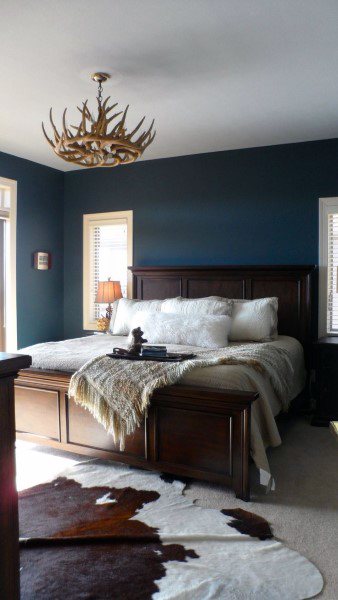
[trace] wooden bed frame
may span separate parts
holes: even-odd
[[[127,438],[125,449],[122,453],[101,425],[85,410],[77,405],[67,395],[70,373],[27,369],[21,371],[16,382],[16,429],[18,438],[89,456],[111,459],[139,467],[153,469],[180,476],[186,476],[221,483],[233,488],[237,497],[246,500],[250,498],[249,474],[251,405],[258,395],[252,392],[210,389],[190,386],[176,385],[159,390],[153,395],[149,412],[142,426],[132,435]],[[133,276],[133,297],[139,299],[161,299],[179,296],[190,298],[218,295],[224,297],[252,299],[276,295],[279,299],[279,333],[297,338],[304,346],[306,353],[314,333],[312,300],[315,268],[310,266],[216,266],[212,267],[135,267],[131,269]]]

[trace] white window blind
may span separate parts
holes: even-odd
[[[132,230],[133,220],[132,211],[119,211],[117,212],[89,214],[84,215],[83,243],[83,323],[84,329],[95,330],[97,326],[96,319],[105,314],[106,305],[96,303],[95,300],[99,281],[111,280],[120,282],[123,297],[131,297],[131,274],[127,267],[132,265],[132,244],[133,234]]]
[[[91,321],[96,319],[104,312],[106,307],[95,303],[95,299],[99,281],[103,281],[108,279],[108,277],[115,281],[120,281],[123,296],[126,296],[127,288],[127,223],[126,219],[122,220],[118,219],[110,224],[96,225],[93,223],[90,228],[91,264],[90,284],[91,306]]]
[[[328,287],[327,292],[327,332],[329,333],[338,335],[338,280],[337,276],[338,266],[338,213],[328,213],[328,236],[327,271],[328,279],[327,283]]]
[[[10,205],[10,187],[0,186],[0,216],[5,217],[5,218],[9,217]]]

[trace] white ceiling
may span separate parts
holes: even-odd
[[[96,86],[88,79],[92,70],[107,70],[114,75],[105,90],[124,106],[130,102],[129,125],[133,126],[144,114],[156,120],[157,138],[144,154],[144,159],[148,159],[248,147],[338,137],[338,0],[12,0],[8,2],[0,1],[1,32],[0,37],[0,150],[64,170],[75,168],[54,155],[41,134],[41,119],[48,121],[48,109],[53,106],[56,124],[60,122],[63,109],[69,106],[69,113],[77,122],[76,105],[87,97],[95,107]]]

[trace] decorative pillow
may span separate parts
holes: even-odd
[[[277,338],[278,312],[278,298],[274,297],[270,298],[263,298],[255,300],[234,300],[232,316],[232,324],[229,339],[232,341],[259,341],[257,342],[271,341]]]
[[[109,330],[112,334],[118,306],[120,300],[117,300],[112,303],[112,313],[109,326]]]
[[[121,298],[118,303],[116,314],[112,329],[114,335],[129,335],[131,328],[131,322],[133,317],[136,312],[141,311],[151,312],[153,313],[161,310],[162,300],[147,300],[149,301],[126,299],[128,298]]]
[[[233,301],[228,299],[217,299],[206,297],[207,298],[187,299],[179,297],[168,299],[163,301],[161,308],[161,312],[189,315],[232,315]]]
[[[228,336],[231,325],[231,318],[226,315],[186,315],[157,312],[153,313],[140,311],[132,317],[132,329],[140,326],[149,344],[165,343],[163,344],[189,345],[210,348],[220,348],[228,345]]]

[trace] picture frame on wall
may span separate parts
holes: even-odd
[[[38,251],[34,253],[34,268],[37,270],[49,270],[51,267],[51,252]]]

